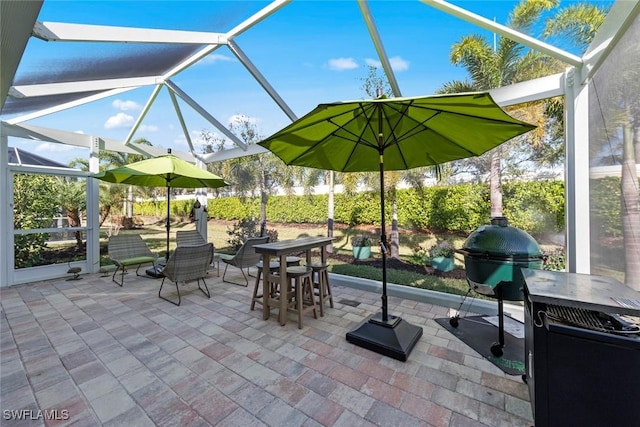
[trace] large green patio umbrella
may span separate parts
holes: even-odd
[[[143,160],[96,174],[95,178],[108,182],[150,187],[167,187],[166,258],[167,260],[169,256],[170,226],[170,188],[216,188],[228,185],[222,178],[198,167],[171,154],[170,148],[168,154]]]
[[[387,244],[385,228],[384,171],[401,170],[437,164],[480,155],[506,141],[536,127],[510,116],[497,105],[487,92],[448,95],[349,101],[321,104],[301,118],[259,143],[279,157],[287,164],[345,172],[368,171],[380,171],[381,214],[382,292],[382,310],[363,323],[357,330],[347,334],[347,340],[361,346],[404,361],[422,333],[422,329],[409,324],[398,317],[389,315],[387,304],[386,261]]]

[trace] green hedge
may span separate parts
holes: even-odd
[[[398,220],[401,228],[447,230],[468,233],[490,220],[490,208],[489,187],[485,184],[463,184],[444,187],[427,187],[420,192],[413,189],[397,190],[398,210]],[[529,182],[506,183],[503,187],[503,212],[513,226],[520,228],[534,235],[544,233],[555,233],[564,230],[564,184],[560,181],[537,181]],[[270,196],[267,207],[267,219],[272,222],[295,223],[325,223],[327,218],[327,195],[304,195],[300,196]],[[378,192],[363,192],[353,195],[335,194],[334,222],[352,225],[380,225],[380,198]],[[260,209],[259,198],[242,199],[235,197],[208,199],[209,218],[234,221],[259,216]],[[385,209],[388,225],[391,219],[391,199],[387,196]],[[191,201],[180,201],[187,203],[190,210]]]
[[[532,182],[519,182],[507,183],[503,185],[503,215],[508,218],[510,225],[524,230],[533,235],[563,231],[565,224],[564,183],[560,181],[534,181]]]
[[[467,233],[490,221],[490,208],[489,187],[485,184],[462,184],[453,186],[424,188],[421,192],[411,189],[397,190],[398,220],[401,227],[412,229],[427,229],[456,231]],[[564,182],[560,181],[535,181],[531,182],[512,182],[503,184],[503,214],[508,218],[511,225],[522,229],[533,235],[562,232],[565,224]],[[615,177],[590,180],[591,218],[595,226],[603,235],[616,237],[622,235],[620,211],[620,177]],[[287,223],[326,223],[328,195],[287,196],[269,196],[267,215],[269,221]],[[334,222],[352,225],[380,225],[380,198],[378,192],[363,192],[353,195],[335,194]],[[208,212],[210,218],[233,221],[259,217],[260,207],[260,198],[225,197],[208,200]],[[135,203],[134,214],[139,215],[164,217],[166,213],[166,200]],[[171,202],[171,216],[188,216],[194,200],[180,200]],[[387,225],[391,219],[391,198],[387,195],[386,212]]]
[[[167,210],[167,204],[166,200],[159,200],[157,201],[147,201],[134,203],[134,207],[133,211],[134,215],[151,216],[165,217]],[[170,212],[172,217],[187,217],[193,208],[194,200],[172,200],[170,206]]]

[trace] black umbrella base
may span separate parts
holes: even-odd
[[[411,324],[396,316],[388,315],[388,320],[383,322],[381,313],[377,313],[370,317],[354,330],[346,334],[347,341],[353,344],[392,358],[402,361],[406,361],[410,353],[423,333],[422,328]]]
[[[163,278],[164,276],[162,273],[163,270],[165,265],[164,262],[157,262],[155,266],[151,267],[146,270],[146,274],[152,277],[157,278]]]

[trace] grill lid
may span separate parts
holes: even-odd
[[[543,255],[540,247],[533,237],[524,231],[508,225],[508,220],[504,217],[494,217],[491,221],[491,225],[484,225],[480,227],[468,236],[460,252],[466,255],[473,256],[479,256],[500,259],[510,258],[515,259],[527,259],[534,258],[541,259]]]

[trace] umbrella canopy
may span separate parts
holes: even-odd
[[[346,172],[380,171],[381,215],[382,291],[382,313],[370,320],[395,329],[401,319],[388,315],[387,305],[385,212],[384,203],[384,171],[403,170],[442,163],[480,155],[506,141],[536,127],[510,116],[499,107],[487,92],[449,95],[365,100],[321,104],[303,117],[262,141],[258,144],[273,152],[287,164]],[[409,328],[408,347],[400,343],[400,359],[405,358],[421,334]],[[390,343],[370,343],[366,336],[363,346],[386,354]],[[374,328],[363,335],[384,335],[385,329]],[[395,335],[390,341],[399,339]]]
[[[346,172],[377,171],[380,165],[378,154],[384,154],[384,170],[405,170],[421,166],[434,165],[480,155],[502,143],[536,127],[511,117],[496,104],[488,93],[461,94],[405,98],[396,98],[338,102],[320,105],[303,117],[259,143],[274,153],[288,164]]]
[[[167,260],[169,255],[170,215],[170,188],[216,188],[228,185],[222,178],[181,159],[169,153],[165,155],[147,159],[121,167],[104,171],[93,176],[96,178],[107,182],[152,187],[167,187],[167,192]]]

